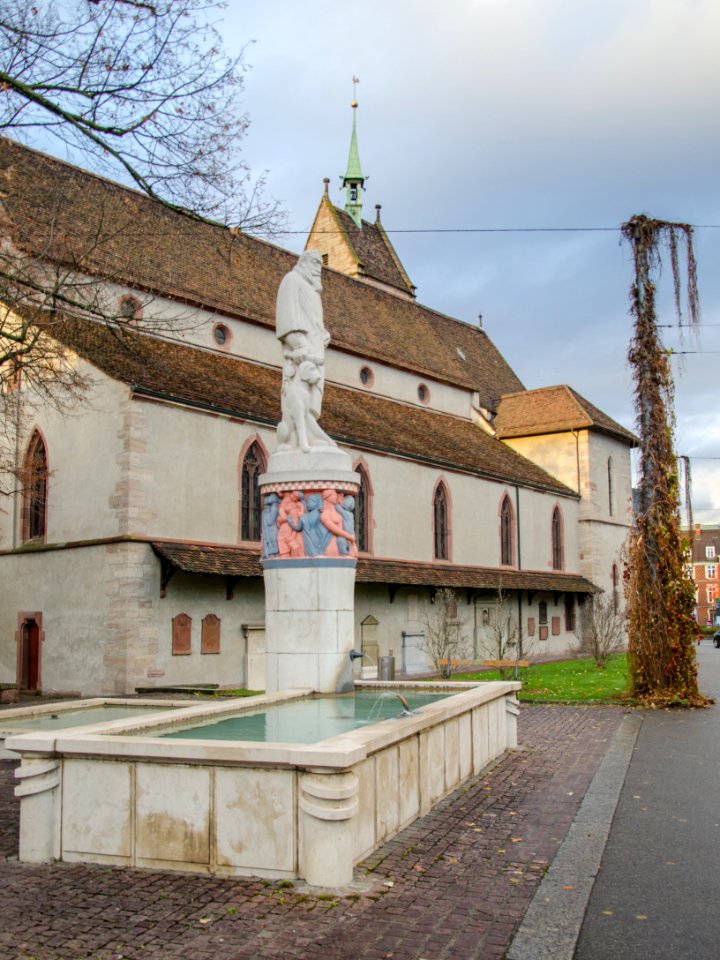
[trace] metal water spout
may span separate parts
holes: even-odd
[[[410,709],[408,702],[405,697],[400,694],[396,692],[395,695],[399,700],[403,708],[401,716],[412,716],[416,715],[416,712]]]
[[[352,663],[354,660],[364,658],[365,654],[354,649],[349,652],[349,656]]]

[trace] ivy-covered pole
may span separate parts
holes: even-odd
[[[640,454],[635,526],[631,534],[625,579],[629,664],[632,696],[650,703],[700,706],[709,703],[698,690],[695,651],[698,627],[694,619],[694,583],[686,574],[685,545],[681,536],[678,469],[674,446],[673,382],[668,352],[662,347],[657,328],[653,274],[661,265],[661,244],[669,248],[678,318],[682,324],[678,241],[685,241],[687,268],[687,296],[690,326],[696,326],[700,318],[691,225],[654,220],[640,215],[623,224],[622,233],[633,249],[635,276],[630,298],[635,327],[628,358],[634,374]]]

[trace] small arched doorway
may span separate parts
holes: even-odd
[[[19,682],[23,690],[38,690],[40,682],[40,626],[37,619],[30,617],[22,622],[20,630],[19,669]]]

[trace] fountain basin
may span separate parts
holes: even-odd
[[[22,756],[16,793],[21,799],[20,859],[28,861],[65,860],[230,875],[301,878],[316,886],[343,887],[352,881],[354,865],[511,747],[516,747],[517,682],[488,682],[477,684],[423,684],[422,689],[446,690],[449,696],[418,708],[417,713],[369,725],[310,744],[172,738],[159,735],[177,728],[296,699],[308,690],[287,692],[215,705],[202,704],[133,721],[119,720],[80,730],[43,731],[10,737],[7,747]],[[417,683],[364,684],[359,687],[405,693]]]
[[[18,755],[5,748],[5,740],[10,736],[31,731],[50,731],[82,726],[95,725],[118,719],[145,716],[187,706],[187,700],[175,701],[148,699],[105,698],[101,697],[56,702],[48,704],[34,704],[0,711],[0,759],[17,759]]]

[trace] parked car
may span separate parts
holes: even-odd
[[[720,630],[718,630],[713,636],[713,641],[714,645],[716,648],[720,648]]]

